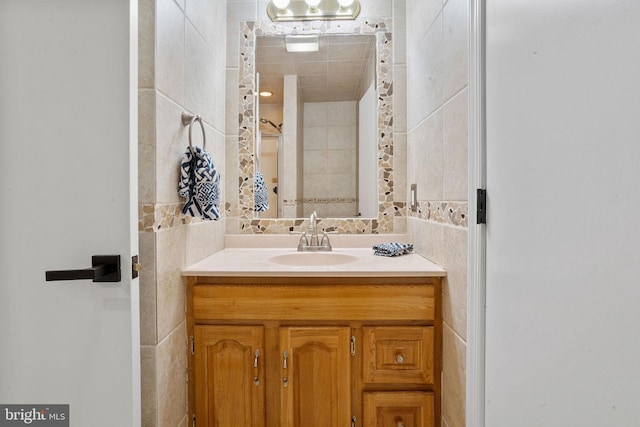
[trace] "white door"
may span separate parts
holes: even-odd
[[[486,274],[486,427],[638,426],[640,416],[640,157],[640,1],[601,0],[572,0],[534,1],[488,0],[486,14],[487,189],[488,195]]]
[[[137,155],[137,2],[126,0],[1,0],[0,9],[0,404],[22,404],[27,412],[33,405],[70,404],[70,425],[76,427],[120,427],[140,425],[138,280],[132,280],[131,256],[137,254]],[[89,268],[92,255],[121,255],[122,279],[115,283],[95,283],[90,280],[45,281],[45,271]]]

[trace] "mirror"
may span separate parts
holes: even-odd
[[[256,67],[259,92],[258,102],[259,128],[256,164],[265,178],[270,201],[268,210],[260,213],[260,218],[293,217],[307,217],[315,210],[320,217],[344,218],[349,217],[374,217],[377,211],[376,156],[375,35],[322,35],[315,38],[317,51],[309,52],[287,52],[285,36],[260,36],[256,38]],[[293,158],[290,148],[294,141],[302,142],[297,146],[302,150],[302,162],[284,162],[284,157]],[[295,199],[300,186],[302,191],[302,204],[284,207],[284,201]],[[297,125],[302,129],[301,135],[297,133]]]
[[[239,232],[268,232],[276,216],[295,221],[277,220],[279,228],[290,223],[289,231],[301,223],[294,218],[305,218],[312,209],[326,222],[333,217],[331,228],[346,232],[393,232],[393,214],[400,208],[393,200],[393,159],[392,136],[393,119],[392,40],[388,21],[382,20],[378,22],[327,22],[319,25],[294,23],[278,24],[260,21],[243,23],[240,40],[239,97],[240,101],[239,118]],[[263,163],[267,157],[281,159],[271,170],[278,171],[276,176],[265,179],[270,194],[277,190],[278,201],[270,214],[254,211],[253,183],[256,172],[264,169]],[[318,52],[286,54],[283,36],[292,35],[319,35]],[[372,201],[365,215],[359,216],[362,195],[354,189],[362,180],[372,188]],[[269,154],[257,158],[256,143],[274,136],[280,140],[268,143]],[[371,149],[369,165],[354,160],[363,150],[365,140]],[[369,88],[370,116],[365,116],[360,101]],[[258,87],[273,93],[268,102],[262,96],[258,103],[254,94]],[[311,149],[319,134],[324,135],[324,151]],[[350,175],[326,179],[330,170],[343,172],[349,169]],[[365,122],[370,122],[369,135],[358,129]],[[368,179],[357,178],[355,172],[369,171]],[[314,187],[324,189],[324,194],[307,192]],[[300,102],[288,100],[292,92]],[[332,124],[339,124],[343,129],[330,128]],[[347,134],[351,138],[337,138]],[[262,75],[257,82],[256,73]],[[277,153],[273,154],[275,144]]]

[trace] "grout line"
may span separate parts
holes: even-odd
[[[420,44],[427,35],[432,29],[436,22],[441,16],[442,15],[444,6],[443,6],[436,15],[433,20],[428,26],[424,32],[421,38],[417,41],[416,45]],[[407,40],[408,40],[410,34],[409,33],[408,29],[405,29]],[[405,27],[408,27],[409,22],[405,22]],[[409,51],[405,52],[405,57],[408,52]]]
[[[444,109],[445,106],[451,102],[455,97],[468,88],[468,82],[464,86],[457,91],[440,105],[430,113],[424,118],[417,123],[412,129],[408,129],[406,133],[410,133],[415,131],[419,127],[433,116],[439,112]]]
[[[226,49],[224,50],[225,54],[225,59],[219,58],[214,47],[209,44],[206,38],[199,29],[195,22],[188,16],[186,12],[184,14],[185,22],[190,24],[196,32],[207,47],[211,54],[216,58],[216,62],[220,62],[226,66]],[[187,27],[185,24],[185,56],[187,48],[186,41],[186,31]],[[211,25],[215,26],[215,23]]]
[[[446,222],[437,221],[429,219],[425,219],[417,217],[411,216],[405,216],[404,218],[431,224],[435,225],[439,225],[448,227],[452,229],[459,230],[468,230],[468,227],[453,224]]]
[[[177,0],[173,0],[173,4],[174,2],[175,4],[183,14],[186,14],[186,3],[184,7],[179,4]]]
[[[454,336],[458,338],[461,342],[465,344],[465,348],[466,347],[467,341],[458,334],[453,327],[446,322],[443,321],[443,325],[450,329]]]
[[[158,88],[153,88],[157,94],[161,95],[163,98],[167,100],[172,104],[182,110],[193,113],[198,114],[198,112],[189,109],[175,100],[170,96]],[[208,122],[203,116],[203,120],[206,125],[221,136],[226,137],[227,135],[223,132],[215,127],[212,123]],[[189,131],[187,125],[182,127]],[[154,119],[156,119],[154,111]]]
[[[447,99],[443,102],[442,106],[444,107],[445,106],[449,103],[452,102],[453,99],[465,90],[468,89],[468,81],[467,79],[467,83],[464,85],[454,93]]]
[[[185,416],[181,419],[177,427],[184,425],[184,426],[188,426],[188,420],[189,416],[188,412],[188,408],[184,409],[186,410]],[[188,395],[187,397],[187,405],[188,403]]]
[[[179,328],[184,327],[186,332],[186,316],[178,325],[168,332],[166,336],[160,340],[158,342],[157,346],[159,346],[163,343],[176,332]]]

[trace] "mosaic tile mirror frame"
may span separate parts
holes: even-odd
[[[373,21],[323,21],[280,23],[264,21],[249,21],[241,23],[239,77],[239,127],[238,138],[239,180],[238,214],[237,230],[229,230],[242,234],[287,233],[291,231],[304,231],[305,219],[282,218],[272,219],[255,217],[253,204],[255,124],[255,51],[256,37],[295,34],[371,34],[376,36],[376,84],[378,100],[377,111],[377,163],[378,212],[376,218],[321,218],[318,223],[321,229],[347,234],[367,234],[390,233],[394,232],[394,216],[403,216],[404,202],[394,202],[393,147],[393,92],[392,35],[390,19],[381,19]]]

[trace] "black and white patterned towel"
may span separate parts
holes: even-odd
[[[220,175],[217,171],[213,163],[209,154],[203,149],[199,147],[195,147],[193,151],[188,147],[185,153],[181,165],[181,176],[178,188],[179,195],[187,200],[182,210],[183,214],[202,218],[208,220],[218,220],[220,216],[219,208],[220,200]]]
[[[268,189],[264,177],[261,172],[256,172],[254,180],[254,211],[260,212],[269,210]]]
[[[373,246],[374,251],[374,255],[384,256],[391,257],[398,256],[411,253],[413,250],[413,244],[389,243],[385,243],[383,244],[378,244]]]

